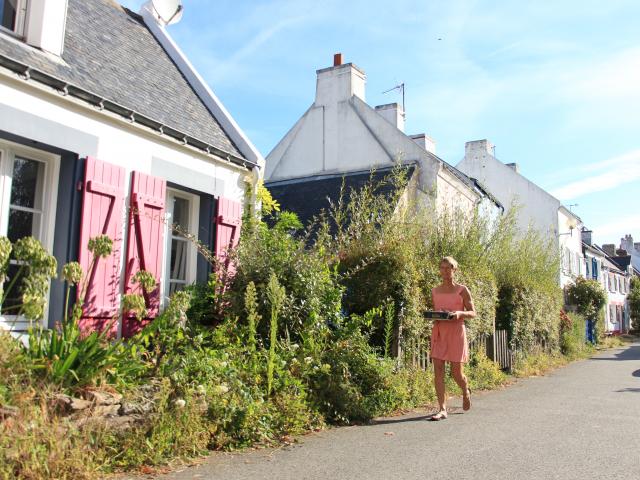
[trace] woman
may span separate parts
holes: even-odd
[[[466,286],[456,283],[454,277],[458,267],[457,261],[451,257],[446,257],[441,260],[439,268],[442,284],[432,290],[432,302],[435,310],[449,312],[450,320],[434,321],[431,338],[431,357],[434,365],[435,385],[440,410],[430,418],[433,420],[442,420],[447,418],[445,385],[445,362],[450,362],[452,375],[463,392],[463,410],[468,411],[471,407],[470,392],[467,379],[463,372],[463,364],[468,361],[469,353],[464,320],[476,317],[476,313],[471,295]]]

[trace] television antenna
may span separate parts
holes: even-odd
[[[172,24],[177,23],[182,17],[184,9],[181,0],[151,0],[150,3],[159,20],[166,26]]]
[[[405,112],[405,86],[404,82],[403,82],[381,93],[384,94],[394,91],[398,90],[397,91],[401,92],[402,96],[402,103],[403,115]]]

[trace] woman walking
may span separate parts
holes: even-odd
[[[439,405],[439,411],[430,418],[435,421],[447,419],[445,383],[445,362],[450,362],[452,375],[454,379],[463,392],[463,410],[468,411],[471,407],[471,399],[467,379],[463,371],[463,364],[468,361],[469,353],[464,320],[476,317],[476,312],[471,295],[467,287],[455,282],[455,273],[458,268],[457,261],[452,257],[445,257],[440,261],[439,269],[442,283],[432,290],[432,302],[435,310],[449,312],[450,320],[436,320],[432,329],[431,342],[431,356],[434,367],[436,393]]]

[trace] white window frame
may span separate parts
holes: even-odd
[[[48,253],[53,253],[55,221],[60,163],[60,156],[15,143],[2,140],[0,144],[0,236],[7,236],[11,191],[14,162],[16,156],[44,163],[44,176],[42,198],[43,206],[41,223],[38,238]],[[23,317],[15,315],[0,315],[0,329],[6,329],[20,331],[26,330],[32,323]],[[40,322],[43,326],[47,326],[50,290],[47,295],[45,312]]]
[[[162,296],[161,305],[164,309],[168,303],[170,283],[170,271],[169,266],[171,259],[171,247],[172,239],[180,236],[174,235],[170,226],[173,222],[169,210],[169,205],[172,204],[171,199],[175,197],[189,201],[189,222],[188,231],[198,239],[199,216],[200,204],[200,196],[177,189],[168,187],[167,189],[166,208],[166,223],[164,253],[164,259],[162,269]],[[186,285],[190,285],[196,281],[197,267],[197,247],[187,240],[188,249],[186,271]]]
[[[17,0],[16,7],[16,18],[15,27],[13,30],[0,25],[0,32],[10,35],[15,37],[24,38],[26,29],[26,20],[28,12],[29,0]],[[8,1],[6,0],[0,0],[1,1]]]

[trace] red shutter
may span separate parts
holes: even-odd
[[[122,248],[122,217],[124,202],[125,169],[93,158],[87,157],[83,185],[83,197],[80,230],[79,261],[87,277],[87,283],[83,316],[80,321],[80,327],[84,330],[101,329],[111,320],[113,320],[110,331],[117,334],[117,318],[119,314],[120,298],[120,268]],[[87,247],[89,239],[101,235],[108,235],[113,241],[113,250],[110,256],[94,263],[93,270],[89,271],[92,256]]]
[[[141,287],[137,284],[132,283],[132,277],[140,270],[145,270],[149,272],[156,278],[157,286],[154,292],[148,294],[144,294],[147,306],[148,318],[142,321],[125,316],[123,320],[122,337],[129,337],[139,331],[149,320],[157,315],[159,310],[164,242],[165,221],[164,220],[166,191],[166,180],[133,171],[132,178],[126,263],[125,284],[125,293],[134,293],[143,294]]]
[[[233,274],[234,270],[234,266],[229,264],[228,251],[234,248],[237,244],[239,239],[242,220],[242,210],[241,203],[236,201],[220,197],[217,202],[217,212],[215,220],[216,225],[215,252],[216,257],[227,267],[229,274]]]

